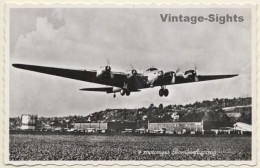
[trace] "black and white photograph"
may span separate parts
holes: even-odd
[[[8,39],[6,61],[7,86],[6,91],[7,99],[7,142],[6,157],[9,163],[54,163],[58,162],[66,163],[82,161],[89,163],[99,163],[127,161],[131,163],[151,163],[151,161],[165,161],[159,163],[193,163],[219,165],[227,165],[231,163],[252,164],[256,162],[256,75],[255,8],[249,5],[235,6],[214,5],[182,6],[175,5],[169,6],[118,6],[114,5],[84,6],[49,5],[23,6],[14,5],[7,8]]]

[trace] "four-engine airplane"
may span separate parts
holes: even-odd
[[[112,71],[110,66],[105,66],[98,70],[78,70],[49,67],[21,64],[13,64],[14,67],[27,70],[53,75],[62,77],[94,83],[105,85],[109,85],[111,87],[91,88],[83,88],[79,90],[86,91],[97,91],[109,93],[114,93],[114,98],[116,97],[115,93],[119,91],[122,96],[129,96],[131,92],[138,92],[142,89],[148,88],[152,88],[158,86],[162,88],[159,91],[159,96],[163,96],[167,97],[169,93],[168,89],[166,89],[166,85],[180,84],[194,82],[213,80],[233,77],[238,76],[237,74],[229,75],[198,75],[196,69],[192,70],[188,70],[182,73],[172,71],[164,72],[153,67],[148,69],[142,73],[138,73],[135,69],[125,72],[116,72]]]

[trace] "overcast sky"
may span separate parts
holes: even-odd
[[[250,9],[196,9],[192,8],[186,9],[177,8],[173,9],[93,9],[86,8],[74,9],[30,9],[11,9],[10,15],[10,117],[19,116],[23,114],[36,114],[43,116],[87,115],[93,112],[113,108],[136,108],[147,107],[153,102],[157,107],[161,102],[165,105],[172,104],[184,104],[216,98],[229,98],[245,96],[251,96],[251,20]],[[20,63],[59,67],[74,69],[97,69],[107,64],[108,59],[113,71],[124,71],[130,69],[132,64],[139,73],[152,66],[156,67],[165,71],[170,70],[176,70],[178,66],[182,71],[193,69],[196,63],[199,74],[237,74],[241,75],[235,78],[198,83],[168,86],[170,93],[168,97],[159,97],[158,92],[160,88],[146,89],[141,92],[133,93],[128,97],[119,95],[114,99],[112,94],[79,91],[80,88],[103,86],[64,78],[17,69],[11,66],[14,63]],[[205,22],[196,24],[161,22],[160,14],[169,14],[173,15],[204,16],[211,14],[244,16],[244,22],[222,24]]]

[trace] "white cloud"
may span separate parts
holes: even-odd
[[[59,20],[64,20],[63,13],[61,8],[57,8],[53,11],[52,15],[53,17]]]
[[[26,48],[31,47],[33,48],[43,44],[51,43],[61,41],[59,40],[64,40],[65,31],[65,27],[61,27],[57,29],[55,29],[53,28],[53,24],[49,22],[47,17],[39,17],[41,18],[37,18],[36,25],[36,30],[32,32],[26,33],[25,35],[21,35],[17,41],[15,49],[18,50],[22,48]]]

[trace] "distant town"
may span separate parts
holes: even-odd
[[[177,134],[192,133],[190,134],[209,132],[222,133],[220,132],[230,133],[239,131],[240,133],[247,132],[251,132],[252,113],[252,109],[251,105],[252,101],[251,97],[244,97],[246,98],[218,99],[208,100],[191,104],[181,105],[169,105],[165,106],[161,103],[158,107],[152,104],[150,106],[137,109],[107,109],[103,111],[96,112],[86,116],[79,116],[75,115],[62,117],[39,117],[36,115],[28,114],[24,114],[18,117],[10,118],[9,124],[10,132],[21,131],[56,132],[82,132],[91,133],[98,132],[102,133],[109,132],[119,132],[124,133],[131,132],[146,133],[144,132],[157,133]]]

